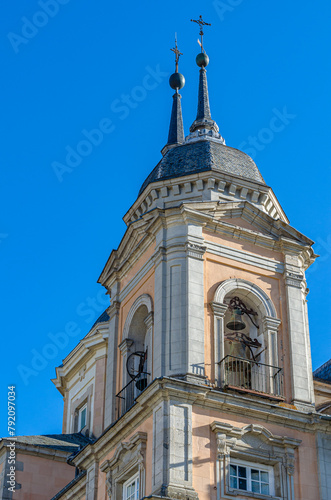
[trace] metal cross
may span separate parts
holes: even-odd
[[[211,24],[204,21],[203,22],[202,15],[200,15],[198,20],[195,20],[191,19],[191,21],[196,23],[199,25],[200,31],[199,33],[201,37],[201,43],[198,39],[198,43],[200,44],[202,51],[203,52],[204,52],[203,45],[203,34],[204,36],[203,26],[211,26]]]
[[[169,49],[174,52],[175,56],[176,69],[176,73],[178,73],[178,64],[180,55],[184,55],[179,51],[177,44],[177,35],[175,38],[175,48]]]

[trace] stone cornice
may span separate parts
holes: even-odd
[[[66,462],[69,455],[71,455],[72,451],[59,450],[59,449],[48,447],[47,448],[37,444],[23,443],[16,440],[15,443],[15,447],[16,453],[19,453],[34,456],[42,457],[44,458],[62,462]],[[9,438],[2,438],[0,445],[0,455],[2,449],[6,449],[7,444],[14,441]]]
[[[193,198],[197,198],[201,201],[207,197],[211,197],[228,200],[249,200],[272,217],[282,219],[284,222],[289,223],[285,213],[271,188],[262,183],[224,172],[212,170],[188,175],[152,183],[148,185],[144,191],[138,198],[123,218],[127,226],[131,222],[138,219],[146,212],[158,206],[164,208],[164,204],[168,199],[171,200],[175,197],[184,202]]]
[[[177,206],[163,209],[155,208],[150,212],[142,216],[140,220],[131,224],[123,238],[117,251],[116,256],[112,253],[99,279],[100,282],[110,288],[117,281],[122,279],[154,241],[156,233],[162,228],[167,228],[173,225],[178,225],[181,221],[186,224],[190,222],[199,224],[212,233],[249,242],[258,246],[282,253],[293,253],[301,256],[306,268],[314,261],[316,256],[310,247],[314,242],[281,220],[275,220],[257,207],[246,201],[231,201],[227,202],[209,201],[205,202],[179,202]],[[240,217],[257,227],[257,231],[236,226],[222,219]],[[135,245],[128,246],[128,241],[134,237],[134,229],[146,235],[140,239],[134,238]]]
[[[225,434],[231,438],[232,437],[239,439],[247,433],[249,432],[259,436],[263,436],[265,440],[274,445],[285,447],[289,446],[295,448],[297,448],[302,442],[302,440],[297,439],[286,436],[277,436],[266,430],[263,426],[254,424],[247,425],[242,428],[236,427],[230,424],[224,422],[214,421],[211,425],[212,432]]]
[[[72,378],[77,373],[78,373],[82,365],[90,360],[94,356],[96,362],[95,352],[105,351],[102,354],[106,355],[107,349],[109,331],[108,324],[104,328],[98,324],[95,328],[95,333],[91,336],[87,336],[82,339],[76,347],[63,361],[63,366],[56,367],[56,378],[51,380],[62,394],[67,384],[68,379]],[[98,357],[100,357],[99,353]]]
[[[135,428],[139,426],[141,422],[151,415],[154,407],[164,400],[180,401],[207,409],[212,409],[245,418],[249,418],[256,422],[272,423],[304,432],[313,433],[320,430],[331,435],[330,419],[316,413],[305,413],[301,411],[282,407],[268,402],[255,400],[243,396],[226,393],[181,380],[169,378],[155,379],[151,385],[138,397],[135,405],[117,421],[108,428],[104,432],[93,445],[88,445],[74,457],[73,463],[80,468],[85,469],[91,462],[91,453],[95,455],[100,461]]]
[[[146,225],[149,225],[151,221],[151,216],[153,219],[156,215],[155,213],[151,214],[148,214],[141,220],[129,226],[126,231],[121,241],[117,250],[112,250],[112,251],[97,281],[104,286],[109,287],[109,280],[111,274],[112,276],[115,270],[119,272],[128,259],[130,260],[133,255],[136,262],[139,258],[153,242],[153,236],[146,231]],[[120,273],[117,279],[121,279]],[[129,261],[129,267],[131,267]]]

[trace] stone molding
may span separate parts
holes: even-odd
[[[147,330],[148,329],[152,327],[154,322],[154,313],[151,311],[146,317],[144,320]]]
[[[126,318],[125,323],[123,330],[122,338],[125,339],[127,338],[132,320],[135,313],[141,306],[146,306],[148,313],[151,313],[153,310],[153,302],[151,297],[147,294],[141,294],[135,301],[131,307],[128,313]]]
[[[138,220],[130,224],[122,240],[118,250],[113,251],[98,281],[110,288],[130,270],[134,264],[155,241],[155,235],[162,227],[166,227],[176,214],[177,221],[184,220],[189,216],[197,224],[201,224],[207,230],[230,237],[250,242],[256,245],[281,252],[292,252],[302,255],[302,260],[306,268],[313,262],[316,256],[310,247],[313,242],[280,219],[275,220],[257,207],[251,202],[241,198],[237,200],[225,199],[220,202],[215,200],[194,200],[194,194],[189,192],[191,183],[186,179],[184,183],[185,190],[190,198],[186,200],[180,200],[177,206],[165,208],[157,206],[151,209]],[[240,217],[256,226],[257,231],[238,227],[227,222],[222,222],[222,218],[231,218]],[[128,243],[132,240],[139,243],[134,246]],[[219,190],[224,180],[218,183]],[[203,183],[203,179],[198,179],[199,182]]]
[[[130,348],[134,343],[135,342],[131,339],[125,338],[118,346],[123,357],[124,356],[125,356],[129,350]]]
[[[167,497],[176,500],[198,500],[198,493],[192,488],[185,487],[181,487],[177,485],[170,485],[166,488],[165,489],[165,493]]]
[[[224,281],[218,286],[215,292],[214,297],[214,302],[223,304],[227,294],[236,290],[244,290],[249,292],[253,295],[258,299],[263,308],[263,316],[265,315],[269,317],[276,318],[276,310],[271,300],[267,295],[261,288],[254,284],[246,280],[237,278],[233,278]]]
[[[196,405],[200,408],[216,410],[231,415],[235,414],[241,417],[262,421],[275,424],[302,432],[312,434],[318,431],[331,435],[329,418],[316,413],[308,413],[280,406],[261,399],[256,400],[240,395],[235,396],[215,390],[210,387],[193,384],[169,377],[154,380],[136,400],[136,404],[127,412],[93,444],[93,450],[97,456],[103,457],[122,441],[126,439],[126,435],[131,432],[133,425],[152,415],[153,408],[162,402],[173,398],[186,404]],[[77,467],[84,469],[89,462],[91,454],[91,445],[89,445],[75,455],[72,461]]]
[[[205,236],[206,240],[205,243],[207,248],[207,252],[211,254],[219,256],[223,258],[234,260],[238,262],[257,267],[270,271],[277,272],[275,273],[283,274],[284,270],[284,266],[282,262],[269,259],[260,255],[255,254],[250,252],[244,251],[226,246],[219,243],[208,241],[208,235]]]
[[[115,300],[113,300],[110,307],[107,309],[107,313],[109,317],[109,321],[111,321],[114,316],[119,314],[121,304],[119,301]]]
[[[290,286],[301,289],[302,287],[302,283],[304,279],[304,276],[300,274],[293,273],[288,271],[285,271],[283,275],[285,283],[288,286]]]
[[[225,175],[214,171],[200,172],[198,180],[196,174],[184,176],[166,181],[155,182],[147,186],[144,191],[135,202],[125,215],[123,219],[127,225],[140,219],[148,211],[156,207],[161,202],[162,209],[164,204],[167,199],[172,200],[174,196],[178,197],[181,201],[185,202],[194,193],[209,199],[222,198],[226,197],[229,201],[246,200],[252,203],[262,210],[274,219],[280,219],[288,224],[289,222],[271,188],[263,184],[240,177],[229,174]]]
[[[287,500],[294,500],[292,495],[293,489],[293,476],[295,472],[295,451],[303,441],[285,436],[277,436],[272,434],[266,427],[256,424],[250,424],[240,428],[227,423],[214,421],[211,425],[212,432],[216,435],[217,449],[217,458],[219,474],[219,481],[218,488],[221,492],[221,498],[226,497],[234,493],[230,487],[228,469],[231,460],[242,460],[247,461],[252,464],[266,465],[271,466],[274,472],[275,486],[275,496],[279,499],[284,493]],[[282,491],[285,484],[286,492]],[[262,495],[261,498],[271,498]]]
[[[70,419],[73,424],[72,432],[82,432],[92,434],[91,422],[93,413],[93,408],[91,407],[93,392],[94,394],[94,386],[93,379],[80,397],[72,400],[71,404],[70,415]],[[87,406],[86,417],[86,426],[82,429],[78,429],[78,416],[80,408],[85,405],[85,402]],[[70,422],[69,425],[72,425]]]
[[[228,309],[228,305],[226,304],[216,302],[212,302],[211,301],[210,306],[214,315],[219,317],[222,318],[225,316],[226,312]]]
[[[118,500],[122,498],[122,490],[124,482],[137,473],[139,474],[139,498],[144,497],[145,486],[146,452],[147,434],[143,432],[136,432],[129,441],[120,443],[117,447],[112,459],[104,461],[100,466],[100,470],[106,474],[106,486],[108,498],[114,500]]]
[[[278,331],[279,325],[281,324],[281,320],[277,318],[265,316],[265,317],[262,318],[262,323],[263,329],[267,330],[271,330]]]
[[[195,244],[190,242],[186,243],[186,252],[188,257],[190,257],[194,258],[198,260],[204,260],[204,255],[206,251],[207,247],[202,245]]]

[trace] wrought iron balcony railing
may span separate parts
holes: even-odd
[[[243,358],[227,355],[219,362],[221,370],[221,387],[226,388],[233,389],[245,392],[255,393],[263,395],[269,395],[277,399],[283,399],[283,372],[281,368],[274,366]]]
[[[147,386],[147,374],[143,372],[133,379],[116,394],[116,413],[117,419],[119,418],[130,409],[133,404],[134,404],[135,400]]]

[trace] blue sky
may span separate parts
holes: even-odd
[[[266,2],[255,0],[136,2],[115,2],[78,0],[18,1],[4,5],[0,23],[0,38],[3,75],[1,82],[1,212],[0,225],[1,285],[1,329],[4,347],[1,366],[1,436],[7,436],[6,415],[6,386],[15,383],[17,387],[17,434],[61,433],[62,398],[50,381],[55,375],[55,367],[87,332],[106,305],[108,299],[96,281],[112,249],[117,247],[125,229],[122,217],[136,198],[140,185],[160,159],[160,150],[166,144],[172,99],[167,77],[174,71],[172,48],[177,31],[179,48],[184,54],[180,61],[180,71],[185,75],[186,84],[181,93],[186,135],[196,113],[198,74],[195,57],[199,50],[196,26],[189,20],[202,14],[212,26],[206,29],[205,47],[210,59],[208,78],[212,116],[217,122],[228,145],[241,148],[252,155],[268,185],[272,186],[292,225],[315,241],[315,252],[322,256],[307,274],[311,340],[314,369],[331,357],[329,318],[331,243],[329,194],[326,188],[330,181],[329,135],[330,131],[330,3],[324,0],[316,4],[306,0],[270,0]],[[65,330],[72,333],[65,347],[47,348],[56,334]],[[282,130],[272,131],[273,118],[279,112],[287,117]],[[95,142],[92,147],[85,142],[88,137]],[[44,348],[48,358],[39,359]]]

